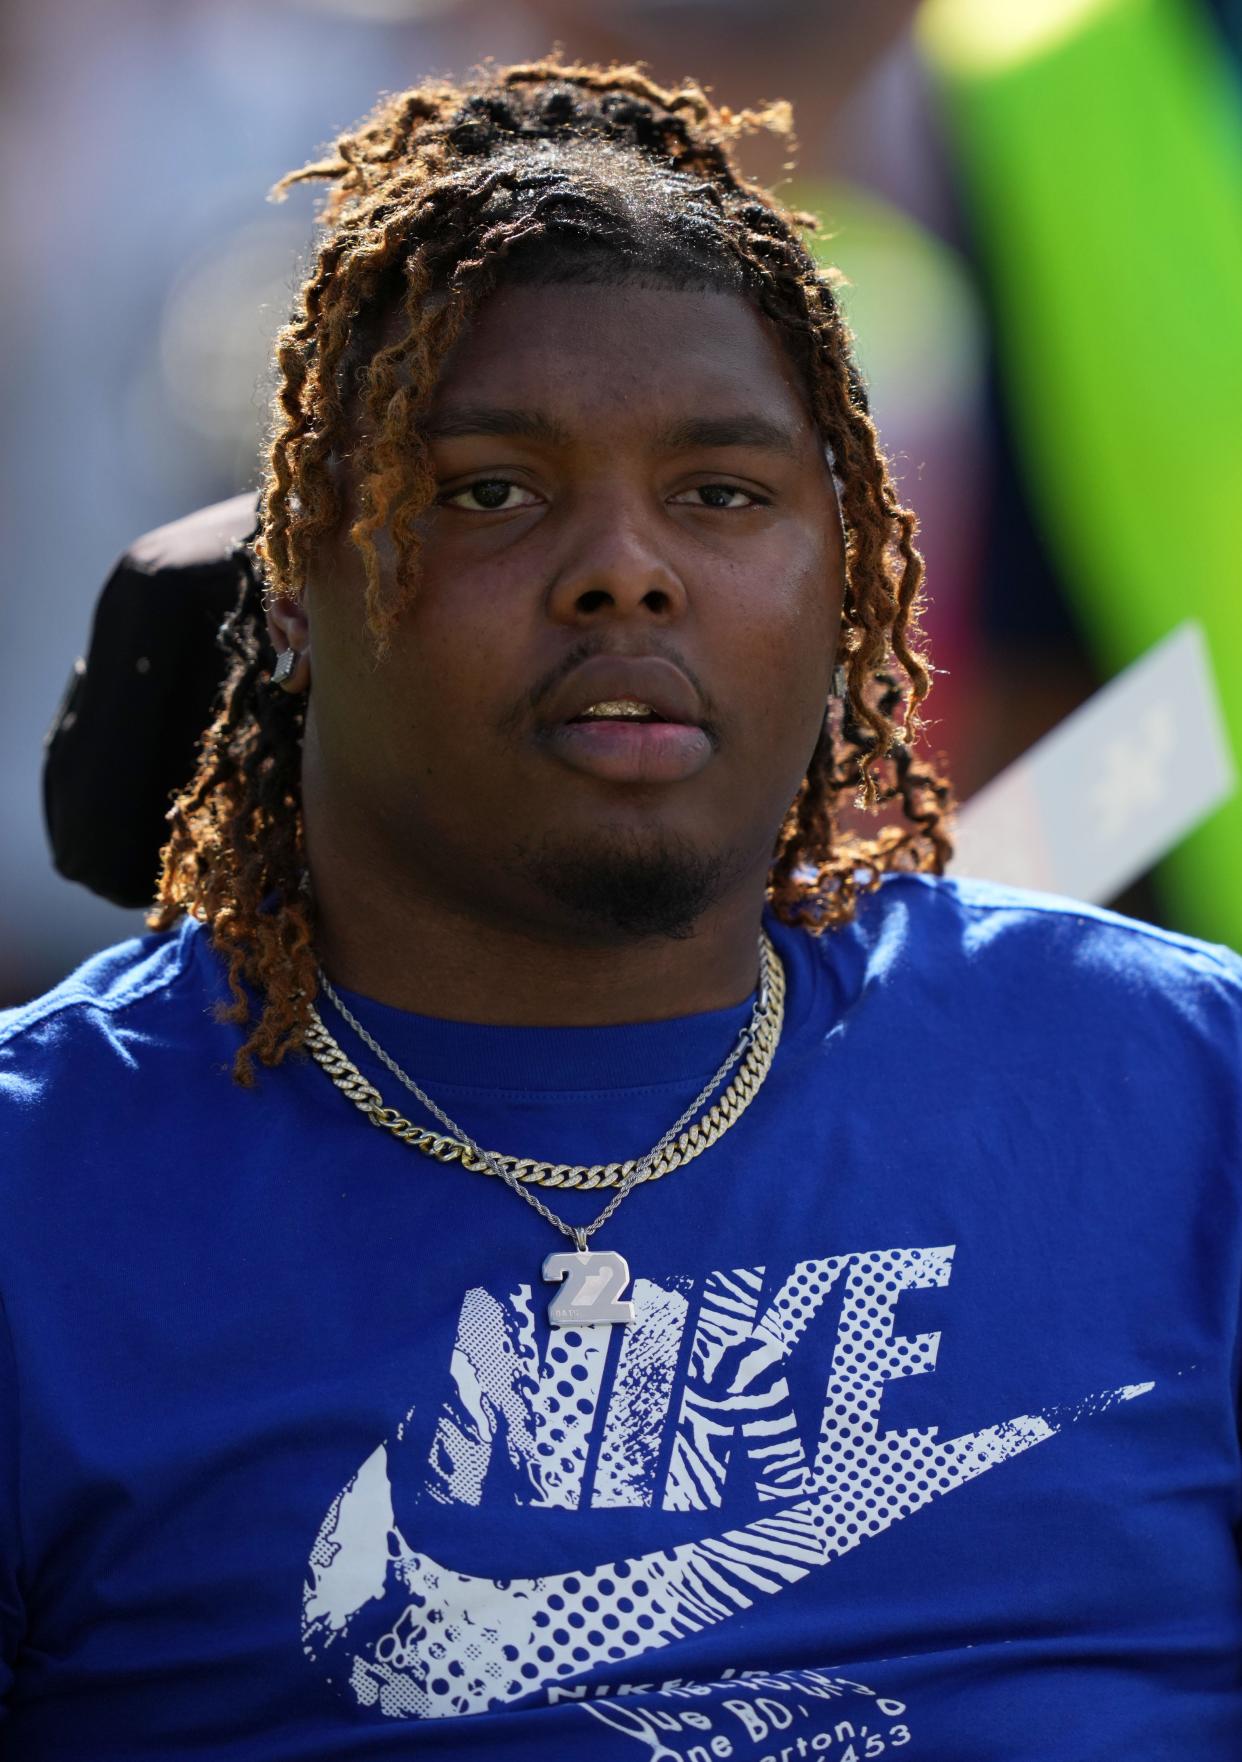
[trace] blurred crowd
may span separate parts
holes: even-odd
[[[133,932],[141,922],[54,875],[39,806],[41,744],[112,561],[138,534],[254,485],[267,412],[269,343],[289,308],[313,231],[311,197],[267,205],[269,186],[388,91],[432,73],[542,55],[556,42],[577,59],[642,59],[662,81],[693,74],[733,107],[779,97],[793,101],[798,151],[757,134],[745,150],[749,169],[825,219],[824,257],[839,265],[881,434],[921,520],[931,596],[927,625],[938,670],[930,732],[966,798],[1189,610],[1204,618],[1219,670],[1242,637],[1242,578],[1220,510],[1241,490],[1238,320],[1242,197],[1238,91],[1242,6],[1227,0],[867,0],[229,0],[11,0],[0,24],[5,380],[0,416],[8,573],[0,605],[0,1004],[43,990],[90,949]],[[1125,909],[1224,939],[1242,940],[1225,863],[1242,838],[1236,803],[1194,858],[1122,899]],[[1098,258],[1117,293],[1104,304],[1090,276]],[[1115,194],[1133,185],[1135,215]]]

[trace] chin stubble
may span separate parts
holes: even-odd
[[[722,853],[705,854],[685,841],[663,832],[658,838],[614,838],[589,845],[566,845],[551,835],[522,858],[530,878],[582,928],[592,928],[623,940],[656,937],[683,939],[692,935],[697,920],[725,894],[733,866]]]

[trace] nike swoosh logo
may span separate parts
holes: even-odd
[[[941,1442],[932,1431],[872,1436],[857,1451],[858,1479],[849,1479],[851,1445],[838,1452],[822,1489],[752,1523],[676,1547],[545,1579],[494,1580],[458,1572],[409,1547],[395,1525],[385,1444],[375,1451],[333,1505],[316,1542],[303,1611],[303,1648],[335,1681],[346,1682],[359,1702],[397,1718],[432,1718],[485,1712],[721,1624],[951,1492],[1079,1422],[1151,1391],[1153,1382],[1114,1389]],[[350,1634],[358,1615],[376,1600],[397,1612],[378,1638],[355,1644]]]

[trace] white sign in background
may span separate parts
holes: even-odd
[[[1166,854],[1235,791],[1237,779],[1202,628],[1194,621],[1184,623],[1101,690],[968,801],[959,812],[951,871],[1105,905]]]

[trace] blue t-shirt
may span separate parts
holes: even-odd
[[[896,877],[861,904],[856,924],[818,939],[772,925],[790,987],[774,1069],[750,1107],[709,1152],[629,1196],[596,1241],[628,1257],[636,1322],[551,1329],[541,1263],[562,1240],[497,1180],[431,1160],[370,1123],[308,1058],[292,1059],[245,1092],[227,1074],[239,1031],[212,1015],[223,981],[205,933],[195,925],[103,954],[0,1030],[0,1594],[7,1759],[305,1762],[402,1755],[644,1762],[856,1762],[887,1755],[948,1762],[1221,1762],[1242,1755],[1242,1596],[1238,1406],[1242,1224],[1242,968],[1232,954],[1085,907],[972,883]],[[579,1163],[621,1159],[649,1149],[725,1056],[749,1007],[613,1029],[495,1028],[417,1018],[351,995],[364,1025],[477,1139],[499,1150]],[[327,1022],[390,1105],[424,1116],[324,1004]],[[574,1224],[595,1215],[600,1194],[544,1194]]]

